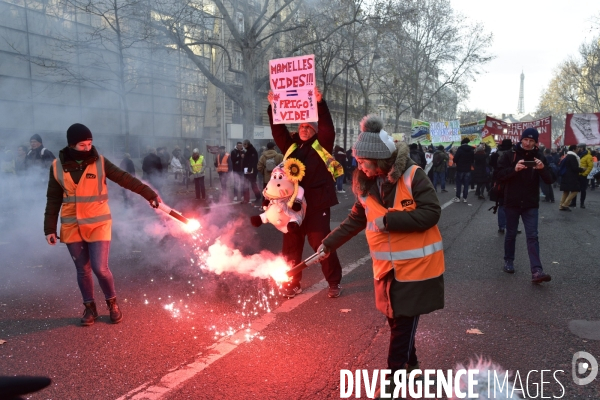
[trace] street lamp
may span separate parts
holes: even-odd
[[[346,68],[346,72],[345,93],[344,114],[343,140],[344,150],[345,152],[347,149],[347,130],[348,108],[348,88],[349,70],[349,66],[347,63]]]

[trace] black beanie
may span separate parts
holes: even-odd
[[[30,140],[35,140],[39,142],[39,143],[43,143],[42,140],[41,136],[39,134],[35,134],[31,136]]]
[[[467,138],[463,138],[461,141],[461,145],[467,144],[471,141],[470,140],[467,136]]]
[[[534,140],[537,144],[539,136],[539,132],[534,128],[528,128],[524,130],[521,135],[521,140],[525,138],[529,138]]]
[[[82,141],[93,140],[92,134],[90,130],[84,125],[79,123],[75,123],[68,128],[67,133],[67,141],[69,146],[73,145],[73,146]]]

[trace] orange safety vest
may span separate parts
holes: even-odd
[[[228,161],[229,155],[230,157],[229,153],[225,153],[225,154],[222,160],[219,160],[220,154],[217,155],[217,172],[229,172]]]
[[[449,156],[448,167],[452,167],[454,164],[453,160],[454,156],[452,153],[448,153]]]
[[[112,222],[110,210],[108,203],[108,193],[104,165],[104,157],[100,155],[95,162],[87,166],[78,184],[74,183],[70,173],[63,170],[61,162],[57,159],[53,160],[53,169],[54,177],[63,189],[63,201],[61,211],[60,241],[64,243],[107,241],[111,241],[111,230]]]
[[[394,267],[396,281],[407,282],[423,281],[441,276],[445,270],[442,235],[436,225],[423,232],[396,232],[380,231],[374,222],[376,218],[384,216],[389,211],[414,211],[416,207],[412,193],[412,181],[418,166],[413,165],[407,169],[397,184],[393,207],[389,209],[380,204],[372,195],[358,197],[365,210],[367,220],[366,235],[373,263],[374,278],[378,280],[385,276]]]

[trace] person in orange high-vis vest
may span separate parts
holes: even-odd
[[[105,296],[112,324],[121,322],[123,315],[117,303],[113,277],[108,265],[112,220],[108,200],[108,191],[106,179],[110,179],[123,187],[143,196],[155,209],[160,201],[155,191],[130,174],[122,170],[98,153],[92,143],[93,138],[90,130],[84,124],[73,124],[67,131],[68,146],[60,151],[59,158],[54,160],[50,168],[44,226],[47,243],[55,246],[57,239],[56,230],[60,211],[60,241],[66,244],[76,267],[78,284],[82,295],[85,308],[80,325],[87,326],[93,324],[98,315],[94,297],[93,278],[92,271],[96,276]]]
[[[338,248],[360,232],[365,229],[373,265],[376,306],[387,317],[391,332],[388,360],[388,368],[393,372],[400,370],[410,371],[419,367],[415,345],[415,335],[420,315],[444,308],[444,284],[443,275],[445,268],[442,238],[437,223],[441,214],[441,208],[433,186],[423,170],[410,158],[408,145],[403,142],[395,142],[383,129],[383,122],[379,116],[367,116],[361,122],[361,133],[352,148],[360,171],[354,172],[353,189],[357,199],[348,217],[323,240],[320,250],[326,253]]]
[[[226,152],[226,146],[219,146],[219,152],[216,156],[214,164],[218,173],[221,185],[223,199],[227,199],[229,197],[227,191],[227,184],[229,177],[229,172],[232,171],[232,163],[231,159],[230,154]]]

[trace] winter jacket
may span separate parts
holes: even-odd
[[[56,233],[59,214],[62,205],[64,190],[56,180],[51,165],[49,176],[47,192],[47,199],[44,222],[44,231],[45,235]],[[104,157],[104,165],[106,178],[131,191],[140,195],[149,201],[157,197],[156,192],[151,188],[130,174],[116,166]],[[92,145],[92,152],[91,156],[80,164],[71,157],[68,146],[59,152],[59,161],[62,165],[65,172],[69,172],[75,184],[78,184],[87,165],[96,162],[99,156],[96,148]]]
[[[432,172],[445,172],[446,168],[446,165],[449,160],[449,158],[448,154],[443,151],[438,150],[434,153],[433,158]],[[436,166],[436,162],[440,163]]]
[[[52,152],[46,148],[41,146],[36,149],[31,149],[27,154],[25,160],[25,164],[27,168],[32,168],[30,167],[37,166],[45,169],[49,168],[52,163],[52,161],[56,158]]]
[[[444,307],[444,284],[443,275],[436,278],[413,282],[396,282],[393,269],[380,280],[374,280],[376,303],[377,308],[388,317],[414,316],[431,312]],[[415,173],[412,183],[412,194],[417,207],[415,211],[389,211],[386,215],[386,229],[390,232],[408,233],[424,231],[436,225],[441,215],[441,208],[433,186],[423,170],[419,168]],[[356,172],[353,178],[353,190],[356,196],[372,196],[386,208],[391,207],[394,203],[397,185],[404,172],[411,166],[416,164],[410,159],[407,144],[400,142],[395,145],[398,151],[396,160],[394,165],[381,184],[381,192],[376,179],[370,179],[361,171]],[[323,240],[323,244],[331,249],[337,249],[367,227],[366,211],[358,200],[346,219]]]
[[[246,148],[246,152],[242,161],[242,170],[245,175],[253,175],[255,178],[258,172],[257,168],[258,160],[258,153],[254,146],[250,142]]]
[[[239,150],[235,148],[231,151],[230,156],[232,164],[233,172],[242,173],[243,173],[243,159],[242,154],[246,154],[243,150]]]
[[[580,160],[580,166],[583,170],[584,171],[580,172],[580,176],[582,176],[587,177],[593,168],[593,159],[589,150],[585,150],[582,154],[579,154]]]
[[[313,142],[317,140],[326,151],[332,155],[336,133],[326,101],[317,102],[319,120],[318,125],[318,131],[309,141],[302,141],[297,133],[292,136],[284,124],[273,124],[271,106],[267,107],[274,141],[284,154],[292,144],[296,143],[298,147],[291,153],[290,157],[299,159],[306,167],[305,175],[299,184],[304,188],[307,205],[306,215],[322,211],[338,204],[333,177],[327,168],[324,161],[312,147]]]
[[[130,173],[131,175],[135,177],[136,176],[135,167],[133,161],[129,158],[123,158],[119,166],[120,168],[126,172]]]
[[[474,183],[486,183],[490,181],[489,166],[489,158],[487,154],[483,150],[474,154],[474,168],[471,180]]]
[[[560,190],[567,192],[579,192],[581,188],[580,189],[580,184],[579,175],[582,168],[580,168],[580,162],[578,157],[574,152],[569,151],[561,163],[559,168],[564,168],[565,172],[561,177]],[[563,167],[562,163],[565,163]]]
[[[346,151],[340,146],[335,146],[333,155],[336,160],[337,161],[343,166],[344,170],[345,172],[347,168],[347,158]]]
[[[274,158],[275,166],[279,165],[283,160],[283,154],[280,153],[273,149],[268,149],[263,152],[258,162],[257,168],[259,172],[263,174],[263,181],[265,185],[269,182],[271,175],[271,171],[267,171],[266,164],[268,159]]]
[[[537,147],[535,147],[531,150],[524,150],[519,142],[511,151],[506,151],[498,161],[498,172],[497,177],[504,185],[504,194],[503,201],[505,207],[526,208],[539,208],[539,186],[540,178],[547,184],[552,184],[552,177],[546,161]],[[544,168],[540,170],[532,168],[527,168],[517,172],[514,167],[519,160],[533,161],[535,157],[544,162]]]
[[[142,165],[142,169],[144,173],[143,178],[150,180],[161,177],[163,172],[163,168],[161,160],[159,156],[153,153],[150,153],[144,157]]]
[[[463,144],[457,149],[453,160],[457,168],[457,172],[470,172],[472,166],[474,162],[474,148],[467,144]]]

